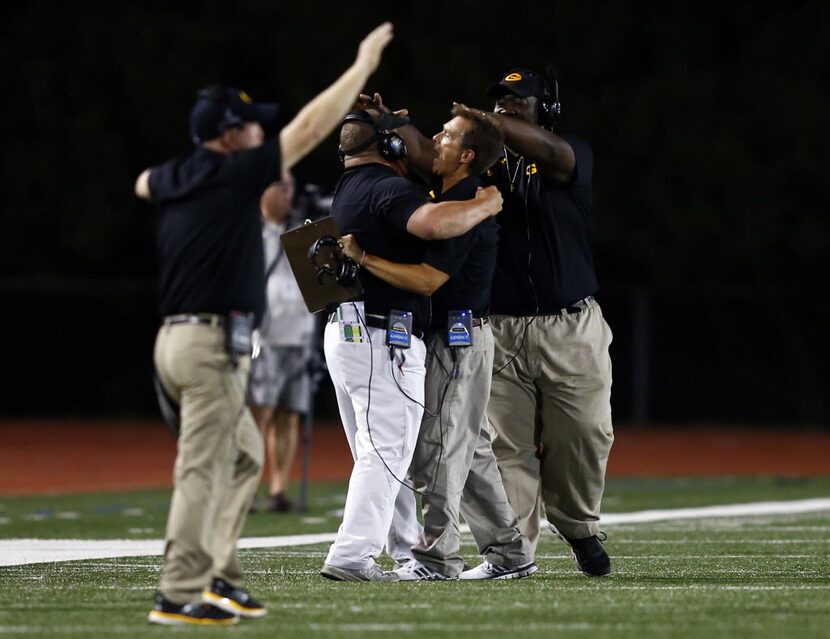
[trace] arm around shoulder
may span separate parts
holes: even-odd
[[[416,209],[407,222],[406,228],[408,232],[424,240],[433,240],[446,239],[462,235],[487,218],[498,214],[502,206],[502,195],[495,186],[484,188],[478,188],[475,197],[469,200],[453,201],[448,201],[437,203],[427,203]]]
[[[562,137],[542,127],[507,116],[496,114],[486,114],[496,120],[504,135],[506,145],[513,151],[523,156],[528,160],[537,163],[540,171],[544,176],[558,183],[568,183],[573,177],[576,166],[576,156],[570,143]]]

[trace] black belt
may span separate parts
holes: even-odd
[[[177,314],[163,317],[163,325],[190,324],[197,324],[224,327],[225,319],[223,316],[214,314]]]
[[[369,326],[386,330],[388,327],[388,317],[371,314],[365,314],[364,321],[367,326]]]
[[[576,314],[585,310],[594,302],[594,298],[592,296],[588,296],[575,302],[571,305],[567,307],[547,312],[541,311],[535,314],[539,316],[569,314]]]
[[[374,314],[366,314],[360,317],[366,326],[386,330],[388,329],[388,317]],[[412,335],[420,339],[424,340],[424,332],[413,328]],[[336,311],[329,316],[329,323],[333,323],[337,321],[337,313]]]
[[[579,313],[587,309],[594,300],[593,296],[588,296],[584,298],[567,307],[560,310],[557,314],[574,314]]]
[[[489,324],[490,322],[490,318],[486,316],[485,317],[473,318],[472,325],[474,328]],[[430,327],[430,333],[439,333],[443,331],[446,331],[447,327],[445,324],[435,324]]]

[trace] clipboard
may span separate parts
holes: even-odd
[[[338,239],[341,234],[332,215],[313,222],[309,222],[280,236],[281,243],[308,310],[313,313],[324,309],[329,306],[335,305],[362,297],[363,289],[358,279],[348,287],[338,283],[332,276],[316,277],[316,268],[309,257],[309,251],[318,239],[328,234]],[[317,263],[330,265],[334,269],[341,262],[335,246],[322,246],[316,257]]]

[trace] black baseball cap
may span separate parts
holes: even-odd
[[[191,111],[189,119],[191,137],[194,143],[199,144],[218,137],[228,128],[241,127],[247,122],[258,122],[264,126],[276,120],[279,108],[276,103],[257,103],[246,93],[238,88],[214,85],[200,90],[197,94],[197,99]]]
[[[547,92],[547,83],[539,73],[526,68],[514,68],[507,72],[500,81],[489,86],[485,94],[490,97],[498,99],[508,94],[512,94],[521,97],[543,97]]]

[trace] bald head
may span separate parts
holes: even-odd
[[[375,133],[375,129],[370,123],[357,120],[349,120],[342,125],[340,132],[340,149],[346,155],[350,155],[349,150],[358,149],[370,139]],[[374,120],[380,116],[379,112],[374,109],[368,109],[364,112]],[[371,145],[365,149],[358,152],[372,150],[376,145]]]

